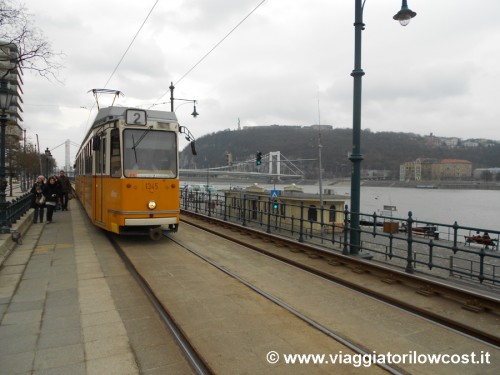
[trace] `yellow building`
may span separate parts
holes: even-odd
[[[470,161],[457,159],[446,159],[439,161],[433,159],[419,158],[411,162],[406,162],[400,166],[400,181],[425,181],[432,180],[455,179],[460,179],[472,177],[472,164]]]
[[[468,178],[472,176],[472,165],[470,161],[457,159],[443,159],[440,163],[433,166],[433,176],[437,179],[457,179]]]

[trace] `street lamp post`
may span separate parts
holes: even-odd
[[[48,147],[47,147],[44,153],[46,157],[46,173],[47,179],[49,178],[50,170],[50,159],[52,156],[52,155]]]
[[[174,91],[175,87],[173,84],[173,82],[172,81],[170,87],[169,85],[170,93],[170,98],[171,112],[175,112],[174,109],[174,100],[184,101],[189,102],[193,102],[194,106],[193,112],[191,114],[195,119],[199,114],[196,109],[196,100],[190,99],[184,99],[174,98]]]
[[[363,11],[365,0],[355,0],[355,37],[354,60],[354,69],[351,74],[353,78],[353,146],[349,159],[352,163],[351,186],[351,192],[350,243],[349,254],[358,256],[360,248],[360,226],[359,228],[360,200],[361,162],[363,159],[361,152],[361,106],[362,78],[365,73],[362,69],[361,64],[361,42],[362,30],[364,30],[363,15]],[[410,22],[411,18],[415,17],[416,13],[410,10],[407,5],[407,0],[402,0],[402,5],[401,10],[392,18],[399,21],[402,26],[406,26]]]
[[[6,182],[5,157],[6,155],[6,128],[8,120],[7,110],[9,110],[13,96],[12,92],[8,89],[6,84],[3,81],[0,86],[0,108],[2,112],[0,122],[1,126],[0,141],[0,209],[0,233],[10,233],[10,229],[7,222],[7,209],[6,194],[5,192],[7,183]]]

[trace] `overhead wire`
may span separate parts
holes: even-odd
[[[235,26],[217,43],[203,56],[201,57],[199,61],[195,64],[175,82],[174,85],[175,86],[180,82],[200,64],[204,60],[226,39],[247,19],[267,0],[263,0],[248,14]],[[170,91],[167,91],[159,97],[155,102],[158,102]],[[156,103],[152,105],[153,107]]]
[[[153,11],[157,4],[159,0],[156,0],[146,17],[138,30],[131,41],[129,45],[123,54],[104,86],[105,89],[116,72],[118,68],[121,64],[123,60],[133,44]]]
[[[112,72],[108,79],[104,85],[105,89],[109,83],[121,64],[130,49],[149,18],[157,4],[159,0],[156,0],[139,28],[132,39],[128,46],[115,67]],[[95,101],[89,111],[89,115],[87,121],[87,125],[90,120],[91,113],[95,106],[96,106],[96,102]]]

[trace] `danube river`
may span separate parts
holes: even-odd
[[[500,231],[500,190],[461,190],[439,189],[396,188],[388,187],[361,187],[361,212],[370,213],[382,211],[384,205],[396,206],[397,211],[392,214],[397,217],[406,218],[410,210],[413,214],[413,218],[417,220],[430,221],[445,224],[452,224],[456,221],[459,225]],[[335,193],[350,193],[350,187],[346,186],[335,189]]]
[[[408,212],[412,211],[414,220],[419,220],[452,225],[455,221],[461,226],[479,228],[500,231],[500,190],[464,190],[442,189],[427,189],[384,187],[365,187],[361,186],[361,213],[370,214],[376,213],[382,215],[384,206],[395,206],[397,211],[393,212],[393,216],[399,218],[407,218]],[[337,194],[350,195],[350,184],[324,185],[322,189],[331,189]],[[318,185],[300,185],[306,193],[319,193]],[[287,185],[258,184],[260,186],[269,190],[273,189],[282,190]],[[226,184],[216,185],[217,187],[228,188]]]

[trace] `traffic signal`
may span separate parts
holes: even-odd
[[[232,153],[228,152],[227,154],[226,152],[226,158],[227,164],[228,166],[232,166],[233,164],[233,157]]]
[[[272,201],[273,207],[273,209],[276,210],[279,208],[278,200],[277,198],[273,198],[273,203]]]
[[[262,164],[262,154],[261,152],[257,152],[256,157],[256,165],[259,166]]]

